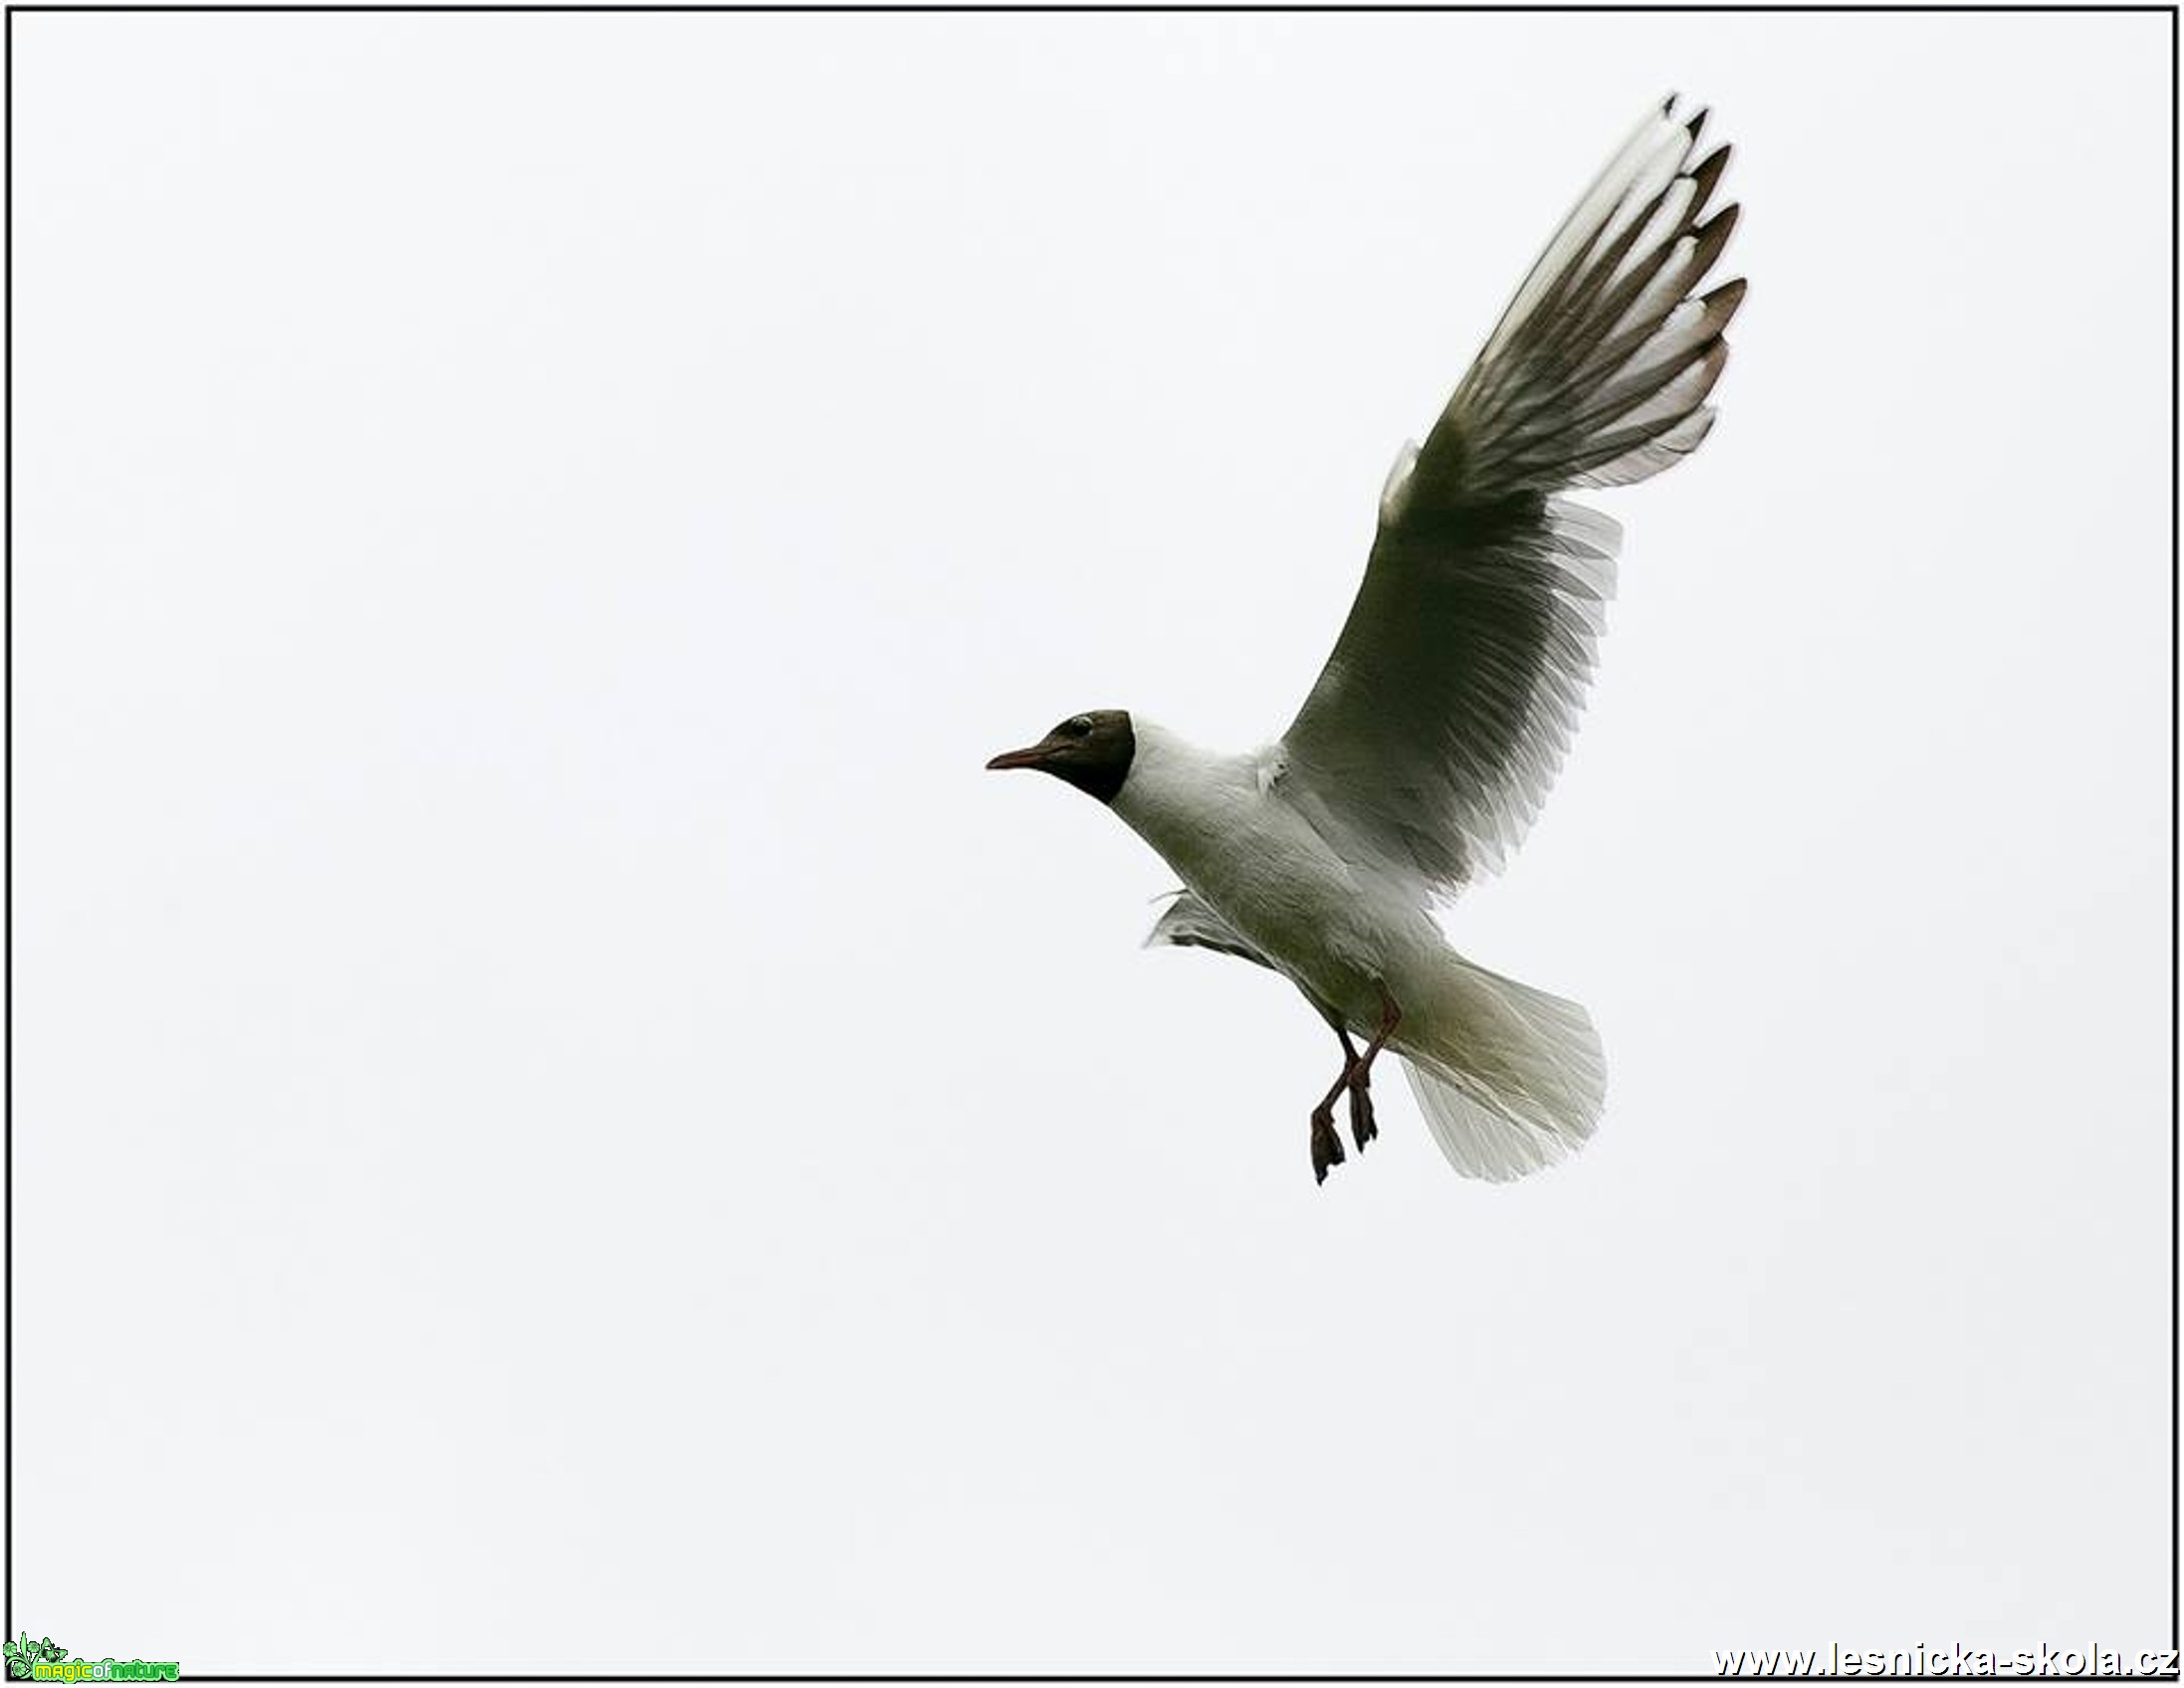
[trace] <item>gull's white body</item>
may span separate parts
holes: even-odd
[[[1434,921],[1425,913],[1423,884],[1348,860],[1291,799],[1280,745],[1234,755],[1200,748],[1163,727],[1138,719],[1136,758],[1112,809],[1166,859],[1188,886],[1267,961],[1355,1028],[1370,1030],[1381,1016],[1383,987],[1398,1003],[1422,1001],[1453,955]]]
[[[1137,755],[1110,807],[1184,878],[1187,892],[1157,926],[1148,943],[1209,946],[1278,970],[1330,1017],[1369,1036],[1392,1000],[1404,1015],[1389,1045],[1401,1058],[1430,1130],[1451,1164],[1463,1174],[1498,1181],[1521,1176],[1581,1145],[1598,1119],[1606,1081],[1598,1038],[1583,1008],[1478,967],[1455,952],[1429,912],[1428,881],[1347,833],[1339,816],[1293,779],[1280,743],[1239,754],[1207,750],[1151,722],[1137,721]]]

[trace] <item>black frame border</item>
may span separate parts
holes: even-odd
[[[4,888],[0,888],[0,985],[6,1000],[6,1036],[0,1071],[6,1185],[0,1232],[7,1281],[0,1317],[0,1463],[7,1491],[0,1521],[0,1636],[14,1630],[13,1237],[14,874],[13,497],[14,19],[18,13],[210,14],[378,13],[652,14],[673,13],[841,14],[1309,14],[1366,13],[1811,15],[1897,13],[1913,15],[2166,15],[2169,19],[2170,299],[2172,342],[2170,373],[2170,1024],[2171,1645],[2180,1645],[2179,1523],[2179,914],[2175,897],[2180,863],[2179,748],[2179,10],[2178,4],[1933,3],[1798,3],[1794,0],[1742,0],[1738,3],[1533,4],[1267,3],[1090,4],[1075,0],[983,6],[914,0],[903,5],[779,3],[746,5],[468,0],[448,5],[390,3],[155,4],[27,3],[4,6],[5,53],[4,324],[5,392],[0,397],[0,536],[6,546],[0,581],[7,628],[0,650],[0,690],[5,699]],[[1047,1674],[1029,1671],[1010,1674],[187,1674],[188,1681],[259,1683],[567,1682],[572,1683],[1640,1683],[1727,1680],[1690,1673],[1210,1674]],[[1863,1681],[1934,1681],[1937,1677],[1879,1675]],[[2180,1680],[2172,1671],[2143,1681]]]

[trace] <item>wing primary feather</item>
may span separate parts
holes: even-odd
[[[1727,362],[1726,330],[1746,296],[1740,278],[1698,294],[1737,225],[1737,205],[1712,206],[1731,153],[1724,143],[1692,161],[1711,117],[1704,107],[1680,116],[1672,94],[1631,132],[1549,240],[1421,445],[1402,456],[1386,487],[1367,573],[1328,663],[1284,739],[1286,789],[1358,849],[1418,876],[1425,895],[1446,895],[1499,864],[1535,817],[1567,750],[1588,688],[1614,587],[1620,528],[1610,520],[1560,497],[1566,487],[1625,485],[1663,471],[1697,448],[1715,421],[1708,400]],[[1206,944],[1204,928],[1179,917],[1165,941]]]

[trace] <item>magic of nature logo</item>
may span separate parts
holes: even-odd
[[[45,1637],[33,1642],[25,1630],[17,1640],[0,1643],[0,1657],[4,1657],[8,1679],[66,1683],[91,1682],[177,1681],[180,1669],[177,1661],[118,1660],[110,1657],[99,1660],[72,1659],[68,1648]]]

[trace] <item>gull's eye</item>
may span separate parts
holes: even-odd
[[[1063,731],[1071,737],[1081,738],[1088,737],[1093,728],[1089,718],[1080,716],[1063,723]]]

